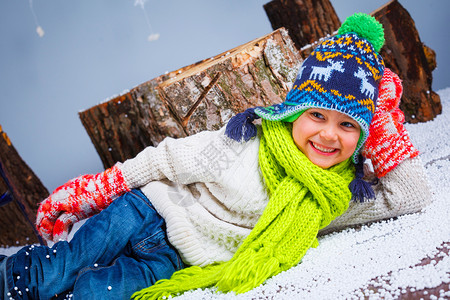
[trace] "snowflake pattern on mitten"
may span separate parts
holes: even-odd
[[[113,167],[95,175],[83,175],[73,179],[57,189],[47,198],[41,203],[37,213],[36,227],[40,234],[46,239],[56,241],[66,239],[73,224],[83,219],[85,219],[99,212],[107,207],[117,197],[130,190],[124,179],[119,163]]]
[[[405,120],[404,114],[399,108],[400,101],[402,93],[402,86],[401,81],[397,75],[386,67],[379,89],[378,105],[369,129],[369,136],[364,147],[362,152],[363,156],[371,160],[376,175],[379,179],[384,176],[390,171],[407,158],[413,158],[419,154],[418,150],[412,145],[410,138],[403,124]]]

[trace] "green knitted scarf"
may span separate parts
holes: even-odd
[[[348,186],[354,176],[353,164],[348,160],[325,170],[313,164],[295,145],[291,133],[291,123],[262,120],[263,134],[261,138],[259,153],[259,162],[269,194],[269,202],[262,215],[253,229],[229,261],[214,264],[203,267],[194,266],[175,272],[170,279],[159,280],[154,285],[133,294],[133,299],[160,299],[165,296],[174,295],[193,289],[215,286],[220,292],[244,293],[263,283],[267,279],[298,264],[309,248],[318,245],[317,237],[318,231],[347,209],[351,196]]]

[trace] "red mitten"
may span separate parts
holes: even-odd
[[[411,142],[403,123],[405,119],[403,112],[399,108],[400,101],[402,93],[402,86],[401,81],[397,75],[386,67],[383,76],[379,85],[379,92],[376,111],[369,129],[369,135],[362,152],[363,156],[371,160],[375,174],[379,178],[384,176],[390,171],[408,157],[412,158],[418,155],[419,152],[415,149]]]
[[[114,166],[96,175],[85,175],[72,179],[62,186],[58,188],[47,198],[41,203],[37,213],[37,218],[36,225],[39,232],[45,239],[54,241],[65,240],[73,224],[76,222],[89,217],[108,207],[111,202],[117,197],[130,190],[124,179],[119,163]]]

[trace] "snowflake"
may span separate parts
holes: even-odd
[[[148,0],[135,0],[135,1],[134,5],[137,6],[139,5],[143,8],[145,4]]]

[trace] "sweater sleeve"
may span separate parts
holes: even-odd
[[[351,201],[347,211],[333,221],[325,228],[320,232],[324,233],[350,226],[395,217],[400,215],[418,212],[431,202],[432,198],[429,186],[420,157],[406,159],[394,169],[384,176],[379,181],[374,187],[376,198],[368,202],[360,203]]]
[[[224,134],[224,128],[217,131],[204,131],[188,137],[176,139],[172,138],[166,138],[156,147],[149,146],[139,153],[136,157],[126,160],[121,167],[126,182],[130,188],[136,188],[141,187],[152,181],[165,179],[182,184],[189,184],[195,182],[210,182],[215,180],[220,173],[220,168],[217,166],[226,159],[223,156],[233,152],[229,140]]]

